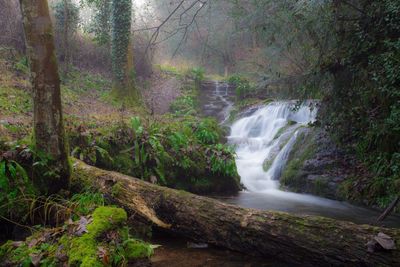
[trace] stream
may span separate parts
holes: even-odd
[[[355,206],[345,202],[337,201],[306,194],[287,192],[280,189],[279,178],[286,165],[289,154],[295,142],[296,138],[303,128],[316,119],[317,110],[311,101],[303,103],[300,107],[294,109],[295,101],[277,101],[252,110],[243,117],[235,121],[230,127],[230,133],[227,137],[229,143],[235,146],[237,170],[246,189],[236,196],[228,197],[216,197],[226,202],[248,208],[253,208],[261,210],[272,210],[283,211],[298,214],[316,215],[363,224],[372,224],[381,213],[372,209]],[[223,82],[208,82],[203,87],[206,101],[203,107],[205,115],[216,117],[222,124],[226,122],[233,105],[233,98],[234,94],[233,87]],[[400,227],[400,215],[391,215],[383,222],[386,227]]]
[[[358,207],[345,202],[336,201],[311,195],[288,192],[281,190],[279,184],[279,178],[286,165],[289,154],[299,133],[311,122],[315,120],[317,112],[311,102],[305,103],[297,109],[293,110],[294,101],[282,101],[271,103],[246,112],[244,116],[233,123],[230,127],[230,133],[227,137],[228,142],[235,146],[237,167],[242,183],[247,189],[235,196],[227,197],[213,197],[228,203],[248,208],[282,211],[302,215],[316,215],[363,224],[372,224],[381,213],[368,208]],[[151,242],[162,245],[151,259],[152,266],[157,267],[215,267],[277,267],[294,266],[279,262],[272,258],[258,258],[220,248],[209,246],[202,248],[191,248],[190,240],[181,237],[155,233]],[[200,99],[204,115],[214,117],[222,124],[226,124],[234,102],[234,88],[228,84],[221,82],[210,81],[203,83]],[[383,222],[386,227],[400,227],[400,217],[396,215],[391,215]]]

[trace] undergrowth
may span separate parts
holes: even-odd
[[[197,192],[225,191],[234,192],[239,189],[239,180],[234,159],[234,149],[220,143],[224,134],[214,119],[199,119],[195,117],[185,116],[178,119],[165,116],[165,122],[153,121],[144,122],[138,117],[132,117],[128,123],[121,122],[108,129],[100,129],[96,132],[84,130],[74,130],[69,134],[73,154],[88,163],[99,167],[117,171],[152,182],[177,188]],[[209,181],[210,187],[200,189],[194,186],[202,181]]]

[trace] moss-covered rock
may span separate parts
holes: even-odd
[[[93,213],[91,217],[81,217],[79,221],[66,223],[63,228],[45,229],[40,230],[30,237],[24,242],[17,242],[9,241],[0,247],[0,262],[9,266],[13,266],[17,265],[24,266],[38,265],[43,266],[59,266],[65,264],[69,266],[99,267],[104,266],[120,266],[139,258],[147,258],[151,256],[153,252],[152,246],[144,242],[130,237],[128,228],[126,227],[127,215],[124,210],[116,207],[103,206],[96,209]]]
[[[114,229],[122,225],[127,219],[127,213],[122,209],[110,207],[98,207],[93,214],[93,221],[87,225],[87,233],[80,237],[73,238],[67,242],[69,245],[69,264],[73,265],[78,264],[81,266],[102,266],[101,262],[97,254],[98,250],[98,243],[97,238],[107,231]]]
[[[327,136],[325,132],[318,128],[313,127],[311,128],[303,128],[299,134],[298,138],[289,156],[288,163],[280,179],[282,187],[292,191],[303,193],[309,193],[334,199],[343,199],[339,191],[340,185],[347,177],[346,169],[336,156],[341,153],[340,151]]]

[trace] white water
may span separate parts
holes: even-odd
[[[221,122],[221,124],[223,124],[229,119],[229,115],[233,108],[233,102],[229,100],[229,94],[228,92],[229,88],[229,84],[227,83],[221,83],[217,81],[216,84],[216,88],[217,94],[220,98],[223,103],[225,104],[225,108],[224,108],[221,113],[223,119]]]
[[[275,102],[259,109],[251,115],[236,121],[231,127],[229,142],[235,144],[237,157],[236,162],[241,181],[247,189],[236,196],[221,199],[226,202],[244,207],[265,210],[275,210],[284,211],[296,214],[303,214],[316,215],[351,221],[358,223],[372,223],[381,213],[372,210],[354,206],[345,202],[336,201],[310,195],[286,192],[279,189],[279,178],[286,165],[288,156],[294,145],[302,127],[315,120],[317,110],[308,108],[310,103],[304,104],[299,110],[293,111],[293,100],[284,102]],[[233,106],[231,89],[228,84],[220,82],[214,82],[215,87],[210,90],[204,105],[205,116],[214,116],[222,123],[226,122]],[[400,217],[396,216],[386,219],[385,225],[393,227],[400,227]],[[269,159],[270,167],[264,172],[263,165],[265,159]]]
[[[258,110],[250,116],[241,119],[235,122],[231,128],[231,133],[228,138],[230,142],[236,145],[236,151],[237,157],[236,162],[241,181],[249,191],[256,192],[273,192],[279,194],[279,184],[278,180],[286,164],[290,152],[296,140],[299,128],[302,127],[315,120],[316,114],[316,109],[312,109],[307,105],[303,105],[298,109],[294,110],[294,102],[274,102]],[[263,164],[266,158],[271,159],[272,163],[266,172],[263,168]],[[275,151],[275,155],[271,155]]]
[[[232,95],[229,90],[229,84],[225,82],[214,81],[214,89],[208,97],[207,101],[208,103],[204,105],[205,111],[206,111],[206,115],[216,117],[221,124],[223,124],[229,119],[229,115],[233,107],[233,102],[231,101]]]

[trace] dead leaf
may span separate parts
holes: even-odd
[[[21,241],[16,241],[12,243],[12,246],[17,248],[18,247],[19,247],[25,243]]]
[[[35,238],[36,239],[33,239],[29,242],[28,247],[31,248],[36,246],[39,242],[39,240]]]
[[[374,239],[380,246],[386,250],[395,250],[396,248],[396,246],[394,240],[389,236],[381,232],[376,236],[375,235]]]
[[[117,241],[119,239],[119,235],[117,231],[109,231],[106,236],[108,241]]]
[[[64,246],[62,245],[58,247],[56,253],[55,257],[61,262],[66,262],[68,261],[68,257],[66,253],[64,251]]]
[[[109,254],[106,248],[100,246],[99,248],[98,246],[98,252],[97,254],[102,261],[104,265],[109,265]]]
[[[83,234],[88,232],[87,228],[85,227],[89,224],[89,220],[86,218],[82,216],[79,221],[78,224],[77,228],[75,230],[74,234],[77,236],[82,236]]]
[[[33,265],[34,266],[36,267],[40,265],[40,262],[42,258],[43,254],[41,253],[37,254],[31,254],[29,255],[31,259],[31,261]]]

